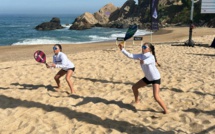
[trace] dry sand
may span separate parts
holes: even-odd
[[[59,69],[48,69],[42,64],[36,62],[33,58],[33,52],[39,49],[44,51],[47,55],[47,62],[52,61],[52,45],[16,46],[8,46],[0,47],[0,72],[1,76],[0,87],[0,133],[3,134],[15,133],[20,134],[91,134],[119,134],[123,133],[134,134],[156,133],[173,134],[189,134],[193,133],[202,134],[208,133],[215,134],[215,49],[205,46],[185,47],[177,43],[167,43],[170,42],[183,42],[187,40],[189,28],[166,28],[152,35],[153,42],[156,46],[157,57],[162,66],[158,68],[161,74],[162,82],[160,95],[167,105],[169,112],[167,115],[161,113],[162,110],[153,98],[152,87],[148,86],[139,90],[142,101],[139,105],[134,106],[130,104],[134,98],[131,89],[132,85],[144,76],[139,65],[138,61],[129,59],[122,54],[116,46],[114,42],[107,42],[90,44],[72,45],[63,44],[63,50],[75,65],[76,70],[72,78],[77,93],[73,95],[66,94],[69,90],[65,78],[61,79],[62,88],[57,92],[54,87],[56,85],[53,78]],[[193,40],[205,44],[210,44],[215,36],[215,29],[211,28],[196,28],[193,32]],[[133,53],[140,53],[141,50],[139,45],[132,45],[129,41],[126,46],[127,50]],[[152,40],[150,36],[144,36],[144,42]],[[172,47],[171,44],[177,45]]]

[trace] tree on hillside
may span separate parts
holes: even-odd
[[[188,8],[192,7],[191,6],[192,0],[182,0],[180,1],[184,4],[182,5]]]

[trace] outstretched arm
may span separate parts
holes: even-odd
[[[121,50],[123,54],[129,58],[136,59],[141,59],[142,58],[141,54],[132,54],[126,51],[122,45],[123,44],[119,44],[118,46],[120,50]]]

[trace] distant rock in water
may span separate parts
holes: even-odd
[[[36,30],[42,30],[40,31],[45,30],[50,30],[61,29],[65,27],[61,26],[60,21],[60,19],[56,17],[52,18],[53,19],[49,22],[45,22],[35,27]]]

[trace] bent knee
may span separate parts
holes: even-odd
[[[65,77],[66,81],[70,81],[70,77]]]
[[[59,80],[60,77],[56,75],[54,78],[55,80]]]
[[[137,90],[139,88],[135,85],[133,85],[132,88],[132,90]]]

